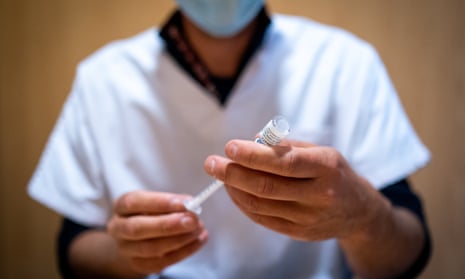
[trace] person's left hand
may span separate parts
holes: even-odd
[[[205,170],[211,175],[225,183],[228,192],[235,204],[249,217],[255,222],[297,240],[316,241],[335,237],[344,238],[362,230],[368,222],[375,218],[379,199],[374,198],[378,193],[368,182],[354,172],[339,152],[332,148],[317,146],[307,143],[292,141],[285,141],[282,145],[270,147],[258,144],[251,141],[233,140],[227,143],[225,150],[227,158],[214,155],[208,157],[205,162]]]

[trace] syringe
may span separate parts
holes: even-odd
[[[288,122],[283,116],[279,115],[272,118],[259,133],[254,142],[271,146],[279,144],[281,140],[285,138],[290,132],[290,127]],[[213,194],[217,190],[225,184],[217,179],[209,185],[202,191],[192,199],[185,201],[184,205],[186,209],[195,213],[198,215],[202,212],[201,204]]]

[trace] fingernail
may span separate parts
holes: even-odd
[[[204,242],[206,241],[208,237],[208,233],[204,232],[200,234],[198,238],[198,239],[200,242]]]
[[[229,154],[231,159],[234,159],[236,156],[237,152],[237,148],[236,144],[231,144],[229,147]]]
[[[174,198],[172,199],[170,204],[172,208],[180,208],[178,207],[182,206],[182,202],[181,200],[177,198]]]
[[[215,168],[216,164],[216,161],[213,159],[211,159],[209,164],[210,168],[210,173],[214,173]]]
[[[194,226],[194,222],[193,218],[189,217],[190,216],[186,216],[181,219],[181,225],[185,228],[187,229],[195,227]]]

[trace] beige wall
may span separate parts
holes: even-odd
[[[57,278],[54,264],[53,243],[57,227],[58,216],[32,201],[26,195],[25,188],[70,87],[77,62],[110,40],[128,36],[160,22],[172,6],[172,0],[155,1],[91,0],[0,0],[0,218],[0,278]],[[433,258],[422,278],[465,278],[465,135],[465,5],[463,0],[314,0],[310,1],[292,0],[271,1],[272,10],[302,15],[346,28],[375,45],[385,62],[413,124],[433,155],[432,163],[414,176],[414,183],[424,200],[432,229],[435,245]]]

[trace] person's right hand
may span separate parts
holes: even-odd
[[[181,202],[189,197],[177,194],[145,191],[134,191],[124,195],[115,202],[113,215],[107,226],[109,234],[113,236],[117,242],[121,255],[127,258],[135,271],[145,274],[159,273],[168,266],[178,262],[194,253],[207,241],[208,233],[197,216],[191,212],[187,211]]]

